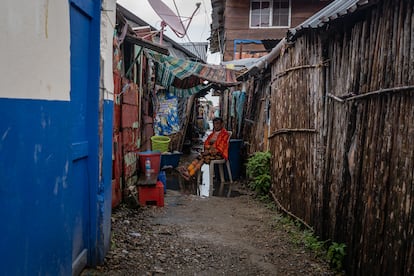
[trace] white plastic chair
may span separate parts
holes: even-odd
[[[222,195],[225,181],[224,170],[224,163],[226,166],[230,182],[227,197],[229,197],[231,193],[231,190],[233,182],[232,177],[230,164],[229,160],[225,160],[223,157],[223,159],[211,160],[209,166],[209,176],[210,186],[209,195],[212,196],[213,192],[214,177],[215,173],[214,166],[217,165],[219,166],[219,170],[220,180],[221,182],[220,187],[219,194]],[[201,170],[199,170],[197,176],[197,183],[199,183],[200,185],[201,175]],[[229,144],[232,133],[232,131],[228,131],[229,134],[228,143]],[[205,164],[203,166],[207,165],[209,164]]]

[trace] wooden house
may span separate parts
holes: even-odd
[[[212,0],[212,22],[211,29],[210,48],[212,52],[220,52],[223,56],[223,61],[227,61],[236,59],[258,57],[265,55],[285,36],[289,28],[298,25],[332,1],[326,0],[270,0]]]

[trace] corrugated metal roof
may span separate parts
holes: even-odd
[[[231,70],[242,71],[248,70],[252,67],[256,65],[259,60],[259,58],[243,58],[245,59],[240,59],[222,62],[220,63],[228,68],[233,69]]]
[[[189,42],[185,43],[181,43],[179,44],[197,56],[203,61],[206,62],[207,58],[207,56],[208,42]]]
[[[319,28],[334,20],[347,15],[355,12],[363,7],[378,1],[374,0],[336,0],[312,16],[296,27],[289,30],[287,36],[288,40],[294,39],[298,34],[301,31],[305,29],[315,28]]]

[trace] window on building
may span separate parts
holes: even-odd
[[[273,0],[269,1],[255,0],[251,0],[250,11],[250,27],[255,28],[283,27],[290,27],[290,0]]]

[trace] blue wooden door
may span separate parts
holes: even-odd
[[[99,45],[95,42],[98,37],[94,25],[97,17],[93,1],[70,1],[70,14],[71,90],[71,149],[72,153],[71,160],[71,181],[72,185],[71,194],[71,209],[73,226],[72,239],[72,270],[75,275],[86,265],[91,255],[90,249],[94,247],[93,240],[93,219],[95,210],[91,210],[96,198],[93,194],[98,182],[94,169],[98,162],[96,148],[98,137],[97,128],[98,122],[97,117],[99,88],[94,82],[99,74],[94,56],[99,55]]]

